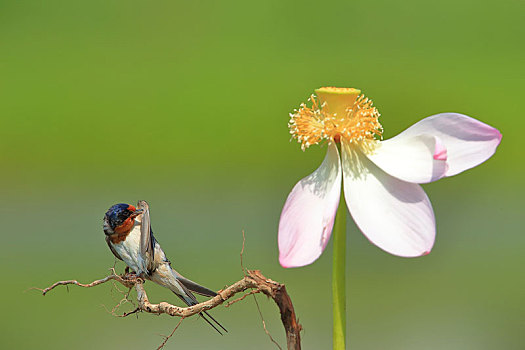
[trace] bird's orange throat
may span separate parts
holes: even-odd
[[[117,244],[122,242],[123,241],[124,241],[131,231],[134,225],[134,218],[128,218],[124,223],[119,226],[115,228],[114,233],[108,236],[110,240],[113,244]]]

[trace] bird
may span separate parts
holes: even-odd
[[[169,289],[187,305],[192,306],[198,303],[194,293],[205,296],[214,297],[217,293],[186,278],[172,268],[170,262],[153,234],[148,203],[141,199],[136,206],[123,203],[116,204],[110,207],[105,214],[103,221],[103,228],[105,235],[105,239],[111,251],[117,259],[124,261],[129,268],[139,277],[149,280]],[[220,334],[224,334],[216,326],[227,332],[227,330],[207,312],[203,311],[200,316]]]

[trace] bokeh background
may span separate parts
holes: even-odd
[[[2,223],[0,348],[155,349],[178,321],[164,316],[114,317],[108,312],[122,297],[110,284],[91,289],[61,288],[44,297],[29,287],[44,287],[57,280],[74,278],[85,282],[105,276],[115,261],[105,243],[101,225],[104,212],[114,203],[149,200],[155,233],[177,270],[215,290],[242,278],[239,257],[243,229],[246,234],[245,265],[287,285],[303,327],[303,349],[331,348],[331,243],[320,259],[309,267],[286,270],[277,264],[277,220],[291,186],[319,166],[326,148],[314,146],[305,153],[290,138],[287,127],[288,114],[321,85],[360,87],[380,110],[387,139],[422,118],[443,111],[466,113],[500,129],[504,136],[496,156],[476,169],[426,186],[437,216],[438,237],[432,254],[415,260],[390,256],[370,244],[349,219],[348,230],[348,329],[349,349],[525,349],[525,305],[523,205],[523,145],[524,9],[522,0],[482,1],[475,0],[413,1],[189,1],[0,1],[0,214]],[[231,332],[221,338],[198,318],[186,319],[166,347],[170,349],[275,349],[265,333],[255,304],[249,299],[228,308],[218,308],[212,312]],[[275,305],[264,297],[257,297],[270,333],[284,347],[284,335]],[[151,301],[178,301],[169,291],[147,283]]]

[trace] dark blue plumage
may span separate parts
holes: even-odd
[[[135,212],[135,207],[124,203],[114,204],[111,208],[109,208],[105,215],[105,218],[109,227],[104,227],[105,234],[111,234],[114,232],[115,228],[119,226]]]

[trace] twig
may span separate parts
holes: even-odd
[[[260,292],[257,290],[251,290],[251,291],[236,299],[227,303],[225,306],[225,307],[229,307],[233,304],[243,300],[250,295]]]
[[[167,342],[173,335],[180,325],[184,319],[184,317],[181,317],[181,318],[175,327],[170,334],[171,335],[165,336],[163,337],[165,338],[161,345],[156,349],[159,350],[163,349]]]
[[[120,317],[126,317],[132,314],[134,314],[140,311],[140,310],[141,309],[137,308],[132,311],[123,313],[122,315],[117,315]]]
[[[253,297],[259,313],[263,326],[265,332],[273,343],[281,350],[282,350],[281,346],[276,342],[267,329],[266,324],[264,318],[260,309],[260,307],[255,295],[253,295]]]
[[[242,231],[243,240],[242,243],[242,248],[240,254],[240,263],[242,271],[243,271],[244,277],[246,277],[246,271],[243,264],[243,255],[245,247],[245,233],[243,229]]]
[[[129,289],[127,293],[124,294],[124,296],[117,305],[114,306],[112,310],[112,314],[116,315],[116,311],[120,308],[120,306],[126,303],[133,303],[129,300],[129,296],[131,292],[131,289]],[[125,317],[127,316],[126,313],[121,317]],[[116,287],[119,292],[121,291]],[[115,283],[114,281],[113,283]]]

